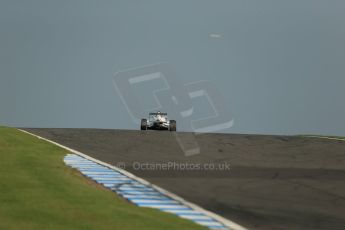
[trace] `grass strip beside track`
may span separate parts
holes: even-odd
[[[65,150],[12,128],[0,127],[0,229],[23,229],[28,230],[35,229],[84,229],[160,229],[206,229],[201,226],[197,225],[190,221],[182,219],[170,214],[147,208],[140,208],[131,204],[119,197],[114,193],[87,179],[75,170],[64,165],[63,158],[67,153]]]
[[[345,137],[337,136],[331,136],[315,135],[297,135],[303,137],[316,138],[327,139],[332,140],[336,140],[345,141]]]

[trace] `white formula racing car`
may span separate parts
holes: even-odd
[[[167,114],[168,113],[162,113],[158,111],[158,112],[153,113],[149,113],[149,119],[141,119],[141,130],[149,130],[147,129],[154,130],[163,130],[176,131],[176,121],[174,120],[169,120]]]

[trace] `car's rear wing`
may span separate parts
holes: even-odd
[[[167,113],[149,113],[149,115],[160,115],[167,116]]]

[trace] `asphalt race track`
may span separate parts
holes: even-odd
[[[122,167],[131,172],[186,199],[251,229],[345,229],[345,142],[336,140],[289,136],[241,135],[229,134],[210,134],[194,135],[201,150],[200,154],[188,157],[184,155],[173,133],[162,131],[140,131],[85,129],[32,129],[26,128],[26,130],[80,151],[93,157],[111,164]],[[226,164],[230,169],[217,170],[213,169],[203,170],[199,169],[179,170],[173,169],[157,170],[137,169],[139,163],[144,166],[161,163],[178,165],[195,164],[203,165],[212,163],[217,166]],[[178,133],[179,138],[189,140],[189,133]]]

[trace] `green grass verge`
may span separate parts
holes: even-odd
[[[166,229],[206,229],[190,221],[181,219],[174,215],[147,208],[140,208],[129,203],[112,192],[83,177],[80,173],[66,166],[63,162],[63,157],[67,154],[65,150],[12,128],[0,127],[0,229],[23,229],[27,230],[36,229],[69,229],[74,230],[81,229],[85,230],[90,229]]]
[[[303,137],[318,138],[328,139],[335,140],[341,140],[345,141],[345,137],[337,136],[333,136],[317,135],[313,135],[308,134],[304,135],[299,135],[297,136]]]

